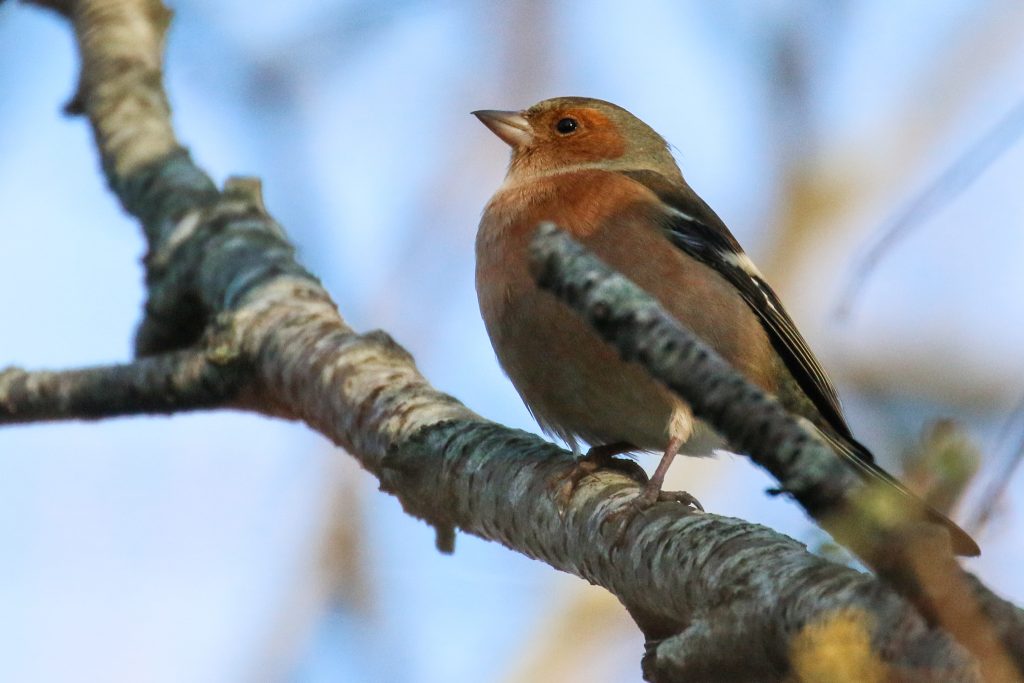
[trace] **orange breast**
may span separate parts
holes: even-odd
[[[616,173],[583,171],[546,178],[499,192],[488,205],[478,231],[476,281],[481,312],[498,359],[529,408],[546,429],[566,438],[577,436],[592,444],[625,441],[653,451],[665,447],[669,415],[676,400],[639,366],[626,363],[565,305],[536,288],[528,271],[527,246],[539,222],[550,220],[567,230],[603,260],[651,293],[673,314],[755,382],[774,392],[770,344],[757,319],[728,283],[714,271],[685,255],[666,239],[659,224],[664,215],[655,196],[642,185]]]

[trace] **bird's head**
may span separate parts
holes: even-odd
[[[561,97],[542,101],[523,111],[480,110],[472,113],[485,125],[513,149],[508,176],[522,179],[578,169],[597,168],[607,170],[653,170],[669,177],[679,176],[679,171],[664,139],[648,125],[623,108],[602,100],[578,97]]]

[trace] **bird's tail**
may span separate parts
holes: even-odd
[[[980,548],[967,532],[943,514],[928,505],[895,478],[875,463],[873,454],[864,446],[852,438],[845,438],[819,430],[822,436],[838,454],[844,458],[866,482],[887,485],[913,501],[915,505],[924,507],[928,519],[946,528],[950,535],[954,552],[961,556],[980,556]]]

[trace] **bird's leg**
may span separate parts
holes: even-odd
[[[663,492],[662,488],[667,471],[681,448],[692,436],[695,424],[692,411],[687,404],[680,402],[673,407],[668,426],[668,440],[662,457],[653,475],[646,484],[643,491],[633,502],[631,506],[635,511],[641,511],[660,501],[676,501],[703,511],[703,508],[697,499],[687,492]]]
[[[695,497],[685,491],[675,492],[662,491],[665,477],[669,468],[684,442],[683,438],[676,436],[671,436],[662,457],[654,473],[646,484],[642,493],[634,500],[633,505],[641,510],[650,506],[659,501],[676,501],[694,507],[703,511],[703,507]]]
[[[625,545],[627,537],[627,530],[636,516],[660,501],[674,501],[702,511],[703,507],[695,497],[685,491],[673,492],[662,491],[665,475],[678,452],[687,439],[681,436],[673,435],[669,439],[662,457],[654,473],[645,485],[643,491],[627,505],[608,515],[608,521],[621,520],[612,548],[619,548]]]
[[[558,479],[559,491],[558,497],[562,504],[566,504],[581,481],[586,477],[603,468],[615,469],[626,474],[640,483],[646,485],[648,481],[645,473],[636,463],[630,460],[615,458],[614,456],[636,450],[635,446],[627,442],[615,442],[591,447],[586,454],[578,458],[567,475]]]

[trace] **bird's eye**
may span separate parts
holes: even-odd
[[[568,135],[576,131],[578,127],[578,123],[576,119],[569,117],[560,119],[557,123],[555,127],[558,133],[564,135]]]

